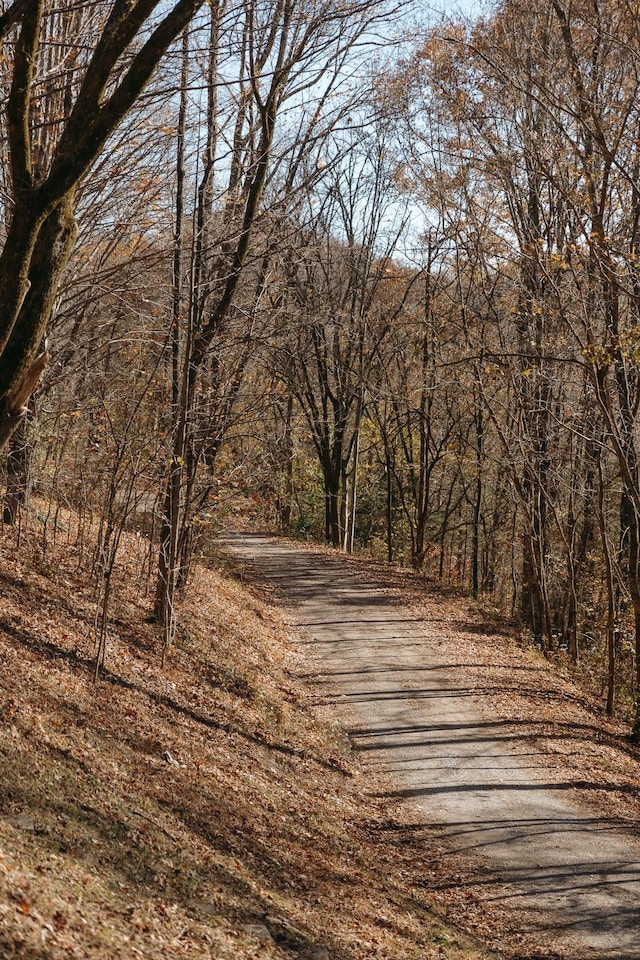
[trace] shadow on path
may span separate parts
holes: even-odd
[[[417,806],[427,828],[440,836],[453,852],[478,859],[473,884],[482,883],[483,872],[488,872],[487,900],[513,912],[523,931],[539,937],[540,947],[557,950],[572,960],[638,960],[640,956],[640,842],[638,836],[611,819],[585,815],[574,801],[577,790],[595,795],[606,788],[586,782],[551,781],[542,764],[531,762],[538,753],[530,724],[482,720],[476,704],[482,696],[518,689],[516,676],[531,687],[532,699],[558,698],[557,692],[536,687],[534,666],[510,670],[503,687],[478,687],[473,664],[449,662],[446,637],[453,631],[478,633],[461,620],[416,617],[403,610],[401,593],[361,579],[360,572],[337,557],[304,550],[263,536],[237,535],[224,539],[223,545],[275,587],[291,609],[296,626],[303,631],[301,646],[311,662],[304,673],[344,723],[354,745],[390,784],[382,796],[391,801],[406,800]],[[576,724],[552,725],[539,721],[540,738],[607,739],[599,728]],[[443,879],[441,890],[455,882]],[[633,784],[614,789],[633,791]]]

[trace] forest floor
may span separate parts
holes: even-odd
[[[501,927],[500,945],[524,956],[557,956],[580,960],[636,960],[640,955],[640,857],[638,749],[625,741],[625,727],[600,723],[597,699],[590,699],[554,664],[520,644],[482,610],[410,573],[332,552],[313,551],[263,535],[227,535],[225,545],[247,568],[247,576],[263,575],[288,606],[292,625],[297,628],[318,699],[344,724],[356,753],[366,757],[367,783],[373,775],[383,782],[373,788],[390,801],[404,800],[408,842],[444,847],[437,870],[423,880],[432,894],[456,905],[456,916],[477,932],[490,932],[497,918]]]
[[[0,528],[0,957],[4,958],[249,958],[394,958],[480,960],[554,956],[511,925],[508,914],[483,899],[480,879],[468,876],[469,858],[455,855],[420,820],[407,800],[389,798],[364,755],[354,751],[319,691],[299,636],[274,590],[248,577],[246,568],[222,559],[195,572],[189,596],[180,609],[178,638],[163,668],[158,628],[146,622],[151,603],[146,584],[146,544],[134,535],[126,537],[111,606],[105,669],[94,683],[96,595],[86,571],[89,547],[77,548],[75,518],[60,513],[55,529],[33,513],[19,531]],[[450,624],[448,637],[478,659],[478,682],[493,690],[490,708],[538,745],[551,774],[592,785],[590,800],[622,822],[640,821],[640,752],[625,741],[623,726],[602,717],[598,702],[475,608],[429,584],[429,596]],[[426,584],[419,577],[368,561],[348,561],[400,591],[419,617]],[[505,682],[510,663],[515,678],[524,658],[529,670],[525,686]]]

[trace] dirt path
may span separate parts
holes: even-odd
[[[635,960],[640,956],[640,838],[605,814],[593,814],[575,794],[574,785],[557,779],[534,756],[527,738],[511,739],[511,728],[498,717],[488,719],[473,678],[475,658],[450,655],[456,626],[434,608],[429,617],[417,617],[393,592],[365,581],[358,569],[338,558],[296,548],[262,536],[235,535],[224,540],[228,550],[256,567],[292,606],[294,624],[302,630],[324,696],[348,730],[355,747],[383,780],[389,800],[405,799],[418,806],[422,820],[437,830],[453,855],[464,857],[476,873],[486,908],[511,914],[511,924],[539,948],[537,955]]]

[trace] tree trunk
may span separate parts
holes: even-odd
[[[7,473],[7,489],[5,494],[3,514],[3,522],[7,525],[14,525],[20,509],[26,501],[29,491],[29,471],[32,449],[28,434],[31,416],[24,416],[11,439],[8,451],[6,467]],[[32,412],[32,400],[29,405]]]
[[[53,310],[60,280],[76,241],[77,231],[73,207],[74,196],[70,193],[46,218],[39,228],[30,258],[27,284],[17,312],[17,319],[11,330],[0,358],[0,383],[8,388],[0,401],[0,450],[5,446],[26,415],[29,398],[35,389],[48,359],[46,351],[38,352]],[[5,277],[2,287],[8,294],[10,285]],[[13,298],[20,281],[17,277],[14,284]]]
[[[482,397],[476,397],[476,406],[475,422],[476,434],[476,480],[473,510],[472,545],[472,596],[477,599],[479,592],[479,580],[480,527],[483,489],[482,467],[484,428],[483,420]]]
[[[183,350],[182,363],[184,368],[188,363],[188,344],[181,344],[182,330],[181,314],[182,298],[182,248],[185,166],[185,138],[189,52],[188,31],[183,33],[180,99],[177,132],[176,157],[176,194],[173,251],[171,340],[172,449],[166,484],[160,533],[160,545],[153,618],[164,627],[164,651],[171,645],[173,634],[175,586],[177,574],[179,533],[181,521],[182,478],[184,465],[184,378],[181,374],[181,345]]]

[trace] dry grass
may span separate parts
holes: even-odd
[[[439,919],[423,880],[443,853],[407,827],[400,810],[362,796],[360,771],[339,728],[313,712],[311,692],[296,679],[296,654],[286,624],[268,595],[242,585],[221,570],[200,570],[180,614],[180,637],[163,671],[156,628],[144,621],[149,609],[136,538],[128,539],[111,612],[106,667],[98,683],[93,682],[95,596],[74,544],[49,545],[43,562],[41,523],[32,515],[17,542],[14,530],[0,535],[0,957],[5,958],[188,958],[303,957],[313,943],[327,946],[330,958],[441,958],[480,960],[491,953]],[[70,529],[73,518],[61,516],[58,521]]]

